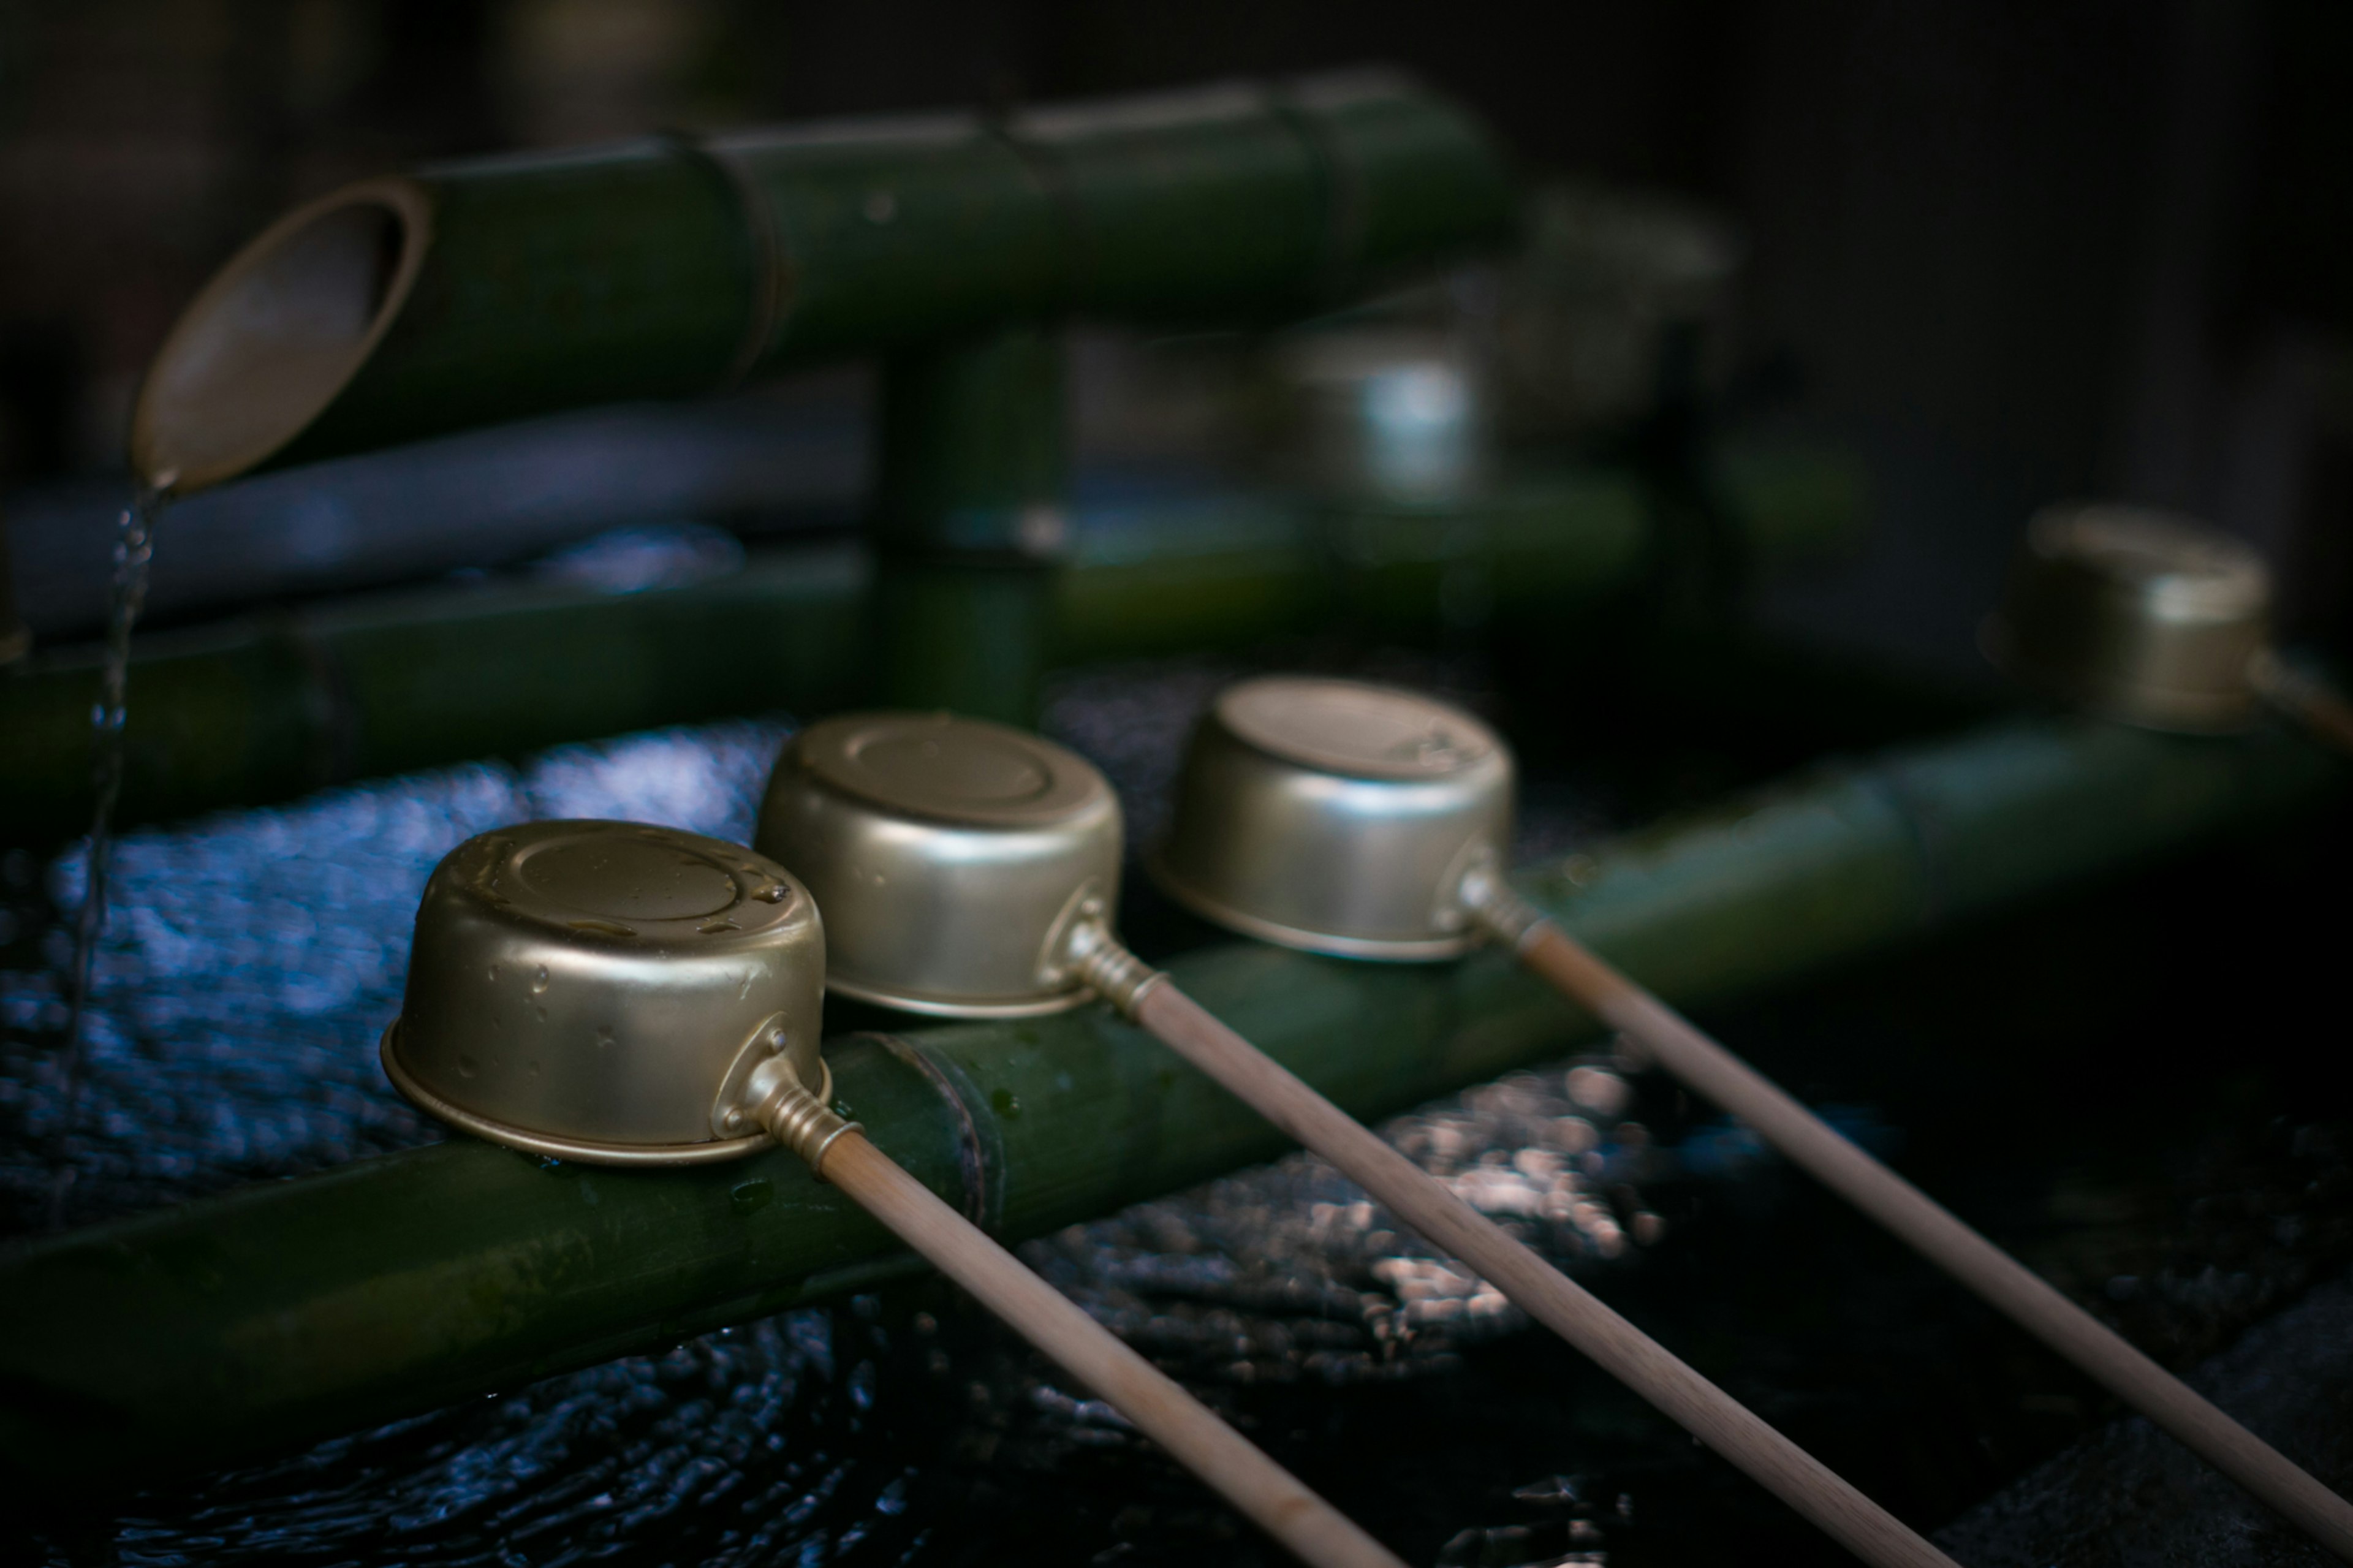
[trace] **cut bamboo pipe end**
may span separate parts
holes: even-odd
[[[369,180],[332,193],[288,214],[239,251],[181,316],[150,368],[135,405],[130,448],[133,470],[143,485],[161,489],[195,491],[258,467],[291,441],[335,399],[371,355],[413,289],[430,241],[433,210],[424,184],[410,178]]]

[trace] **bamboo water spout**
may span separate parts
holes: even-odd
[[[818,1047],[826,947],[817,908],[786,872],[733,845],[630,822],[529,823],[470,838],[442,861],[425,889],[402,1015],[385,1033],[382,1061],[396,1086],[422,1109],[475,1135],[532,1153],[600,1166],[672,1168],[737,1160],[776,1142],[789,1149],[1155,1440],[1303,1561],[1330,1568],[1403,1568],[1402,1563],[902,1169],[828,1105],[833,1081]]]
[[[1208,918],[1249,934],[1298,948],[1370,958],[1431,959],[1493,941],[1692,1090],[1750,1126],[1760,1137],[2341,1557],[2353,1561],[2353,1507],[2206,1400],[1588,948],[1505,882],[1498,869],[1512,816],[1512,761],[1501,740],[1472,716],[1411,692],[1345,681],[1270,677],[1222,692],[1197,730],[1157,869],[1171,892]]]
[[[1512,219],[1513,188],[1493,142],[1461,108],[1395,75],[1358,72],[1266,88],[1244,85],[1023,113],[999,124],[960,114],[866,121],[443,165],[348,186],[286,216],[234,257],[189,306],[153,362],[134,414],[131,453],[140,475],[175,470],[189,491],[253,470],[594,402],[696,395],[806,361],[938,342],[1004,323],[1075,314],[1144,321],[1223,321],[1292,314],[1343,295],[1400,264],[1495,237]]]
[[[760,848],[808,881],[829,910],[836,962],[829,984],[862,1000],[946,1016],[1024,1016],[1061,1011],[1100,998],[1355,1181],[1427,1240],[1437,1244],[1865,1561],[1889,1568],[1952,1568],[1942,1553],[1227,1026],[1120,943],[1112,928],[1123,850],[1121,811],[1106,780],[1076,754],[1012,728],[946,715],[875,713],[825,720],[788,742],[770,783],[756,836]]]

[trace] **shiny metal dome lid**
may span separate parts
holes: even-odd
[[[723,1091],[756,1060],[782,1050],[807,1086],[822,1091],[826,1073],[818,1051],[826,942],[814,900],[781,867],[740,846],[676,829],[609,820],[528,823],[480,835],[452,850],[429,878],[418,910],[403,1012],[384,1037],[383,1061],[395,1084],[424,1110],[469,1131],[533,1152],[604,1163],[686,1163],[733,1157],[765,1144],[765,1134],[737,1135],[723,1124]]]
[[[2169,730],[2221,732],[2253,722],[2257,705],[2248,666],[2269,640],[2270,576],[2261,557],[2244,542],[2183,516],[2139,507],[2094,503],[2049,508],[2033,518],[2010,572],[2001,608],[1984,628],[1985,651],[2002,668],[2052,694],[2131,722]]]
[[[1412,690],[1323,677],[1273,676],[1244,681],[1219,694],[1196,729],[1179,780],[1170,828],[1151,864],[1171,894],[1212,921],[1253,936],[1313,951],[1371,958],[1425,959],[1459,954],[1480,940],[1461,894],[1472,869],[1497,865],[1510,837],[1514,772],[1509,748],[1486,724],[1457,708]]]
[[[1064,939],[1080,918],[1107,919],[1116,901],[1124,833],[1117,798],[1102,774],[1082,758],[1041,738],[1002,724],[939,713],[869,712],[828,719],[800,732],[784,749],[765,797],[754,843],[805,883],[826,913],[831,988],[847,995],[913,1011],[952,1016],[1018,1016],[1082,1005],[1091,994],[1062,960]]]
[[[797,763],[835,790],[885,812],[960,826],[998,827],[1049,826],[1084,817],[1110,797],[1109,785],[1090,763],[1039,737],[1005,725],[944,713],[871,712],[834,717],[807,727],[791,743]]]

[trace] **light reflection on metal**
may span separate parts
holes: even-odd
[[[1308,334],[1282,355],[1282,366],[1297,405],[1306,480],[1321,492],[1340,497],[1407,504],[1460,501],[1477,495],[1490,481],[1493,463],[1491,401],[1479,368],[1464,342],[1450,333],[1395,328],[1359,328]]]

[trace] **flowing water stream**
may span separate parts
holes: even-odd
[[[105,924],[109,876],[113,856],[113,818],[124,781],[128,675],[132,635],[146,596],[155,530],[170,494],[168,480],[141,486],[121,517],[113,552],[113,570],[100,697],[92,710],[93,806],[84,897],[76,924],[68,1014],[61,1050],[64,1093],[51,1175],[47,1221],[50,1229],[62,1229],[75,1168],[68,1154],[81,1080],[83,1028],[97,950]]]

